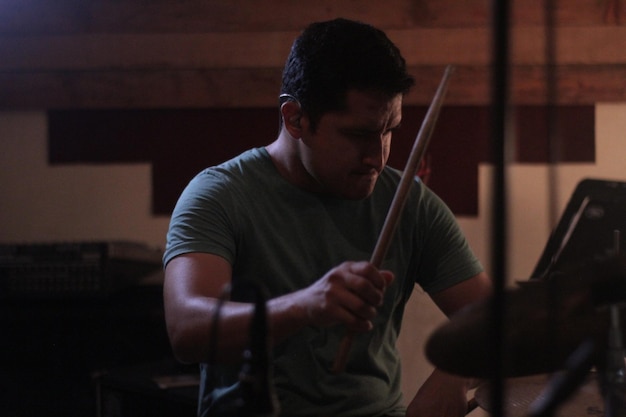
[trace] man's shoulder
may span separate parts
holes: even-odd
[[[264,148],[252,148],[236,156],[217,165],[209,167],[203,170],[196,176],[195,181],[226,182],[237,181],[243,179],[248,179],[261,172],[267,170],[271,160]]]
[[[222,201],[246,202],[252,199],[261,198],[276,187],[277,179],[276,171],[267,152],[264,148],[253,148],[237,156],[218,165],[206,168],[197,174],[190,182],[187,187],[187,195],[196,195],[203,199],[209,199],[213,198]]]
[[[259,147],[249,149],[238,155],[216,166],[208,169],[235,171],[243,168],[252,169],[256,169],[265,168],[271,160],[265,148]]]

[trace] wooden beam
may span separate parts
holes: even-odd
[[[241,68],[280,68],[284,63],[297,32],[238,32],[234,33],[191,34],[120,34],[33,36],[17,36],[0,38],[0,50],[3,58],[0,62],[0,71],[99,70],[139,70]]]
[[[241,68],[282,68],[297,32],[238,32],[202,34],[123,34],[32,36],[0,37],[0,71],[115,70],[137,70]],[[490,59],[490,32],[482,28],[457,28],[453,29],[416,29],[388,31],[390,38],[398,45],[410,66],[451,64],[475,66],[489,65]],[[556,34],[556,63],[562,65],[597,65],[626,63],[626,27],[573,27],[557,29]],[[519,28],[512,31],[511,60],[513,65],[542,65],[545,61],[545,31],[540,28]]]
[[[215,107],[261,107],[274,106],[277,102],[281,74],[279,70],[272,69],[245,70],[233,69],[231,70],[197,70],[117,71],[41,72],[29,73],[0,73],[0,109],[118,108],[182,108]]]
[[[97,71],[13,73],[0,73],[0,110],[27,109],[100,108],[194,108],[217,107],[271,107],[276,105],[280,84],[281,72],[277,69],[223,69],[225,70]],[[561,104],[592,104],[598,102],[626,101],[626,65],[608,65],[604,66],[564,66],[556,68],[557,84],[556,101]],[[478,67],[460,66],[450,82],[446,103],[458,105],[484,105],[490,102],[490,67]],[[545,70],[536,66],[521,66],[513,68],[511,75],[511,102],[518,104],[541,104],[546,102]],[[422,66],[409,69],[417,80],[417,85],[406,97],[406,104],[419,105],[430,103],[441,77],[444,66]]]
[[[488,27],[491,17],[491,2],[487,0],[386,0],[382,3],[378,0],[303,0],[188,0],[184,1],[154,0],[148,2],[141,0],[112,1],[108,0],[0,0],[0,33],[7,35],[32,34],[143,33],[195,33],[251,31],[299,31],[308,23],[340,16],[366,21],[384,29],[475,27]],[[558,26],[592,26],[604,24],[620,25],[626,23],[626,8],[622,7],[622,0],[591,1],[587,0],[556,1],[555,19]],[[545,20],[545,0],[520,0],[512,2],[512,23],[517,26],[542,26]]]
[[[280,83],[280,72],[293,40],[307,22],[342,15],[369,21],[385,29],[402,50],[412,73],[418,78],[418,87],[406,98],[409,104],[429,104],[445,64],[454,64],[458,69],[447,101],[457,104],[487,104],[490,96],[490,60],[489,2],[485,0],[389,0],[382,5],[378,0],[363,0],[356,9],[352,0],[322,0],[311,2],[240,0],[189,0],[184,2],[127,0],[113,2],[106,0],[0,0],[0,109],[46,108],[219,107],[274,106]],[[562,104],[588,104],[600,101],[624,101],[626,97],[623,73],[626,67],[626,25],[620,0],[598,2],[571,0],[559,3],[557,10],[555,72],[558,81],[556,100]],[[511,96],[516,103],[541,103],[546,101],[544,2],[540,0],[519,0],[513,6]]]

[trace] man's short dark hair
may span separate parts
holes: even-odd
[[[308,26],[294,42],[283,72],[281,94],[290,96],[298,100],[311,121],[311,127],[314,131],[321,116],[327,112],[344,110],[346,104],[346,95],[349,90],[371,91],[384,94],[390,97],[408,92],[414,83],[414,79],[406,72],[406,63],[399,50],[389,39],[384,32],[368,24],[341,18],[329,21],[314,23]]]

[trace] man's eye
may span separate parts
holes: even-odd
[[[387,136],[391,134],[396,131],[399,127],[395,127],[386,130],[382,132],[378,131],[360,130],[346,130],[342,132],[345,136],[356,140],[357,139],[362,140],[377,139],[383,136]]]

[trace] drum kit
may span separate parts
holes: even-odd
[[[504,292],[504,328],[501,334],[504,355],[500,370],[504,373],[503,392],[504,413],[515,417],[564,416],[572,417],[593,416],[626,416],[626,372],[622,339],[626,326],[626,320],[619,319],[626,304],[626,256],[618,252],[585,261],[544,278],[520,282]],[[493,362],[493,299],[463,309],[432,334],[426,344],[426,356],[437,367],[450,373],[485,380],[475,391],[473,401],[484,410],[491,412],[493,385],[496,381],[491,379],[496,366]]]

